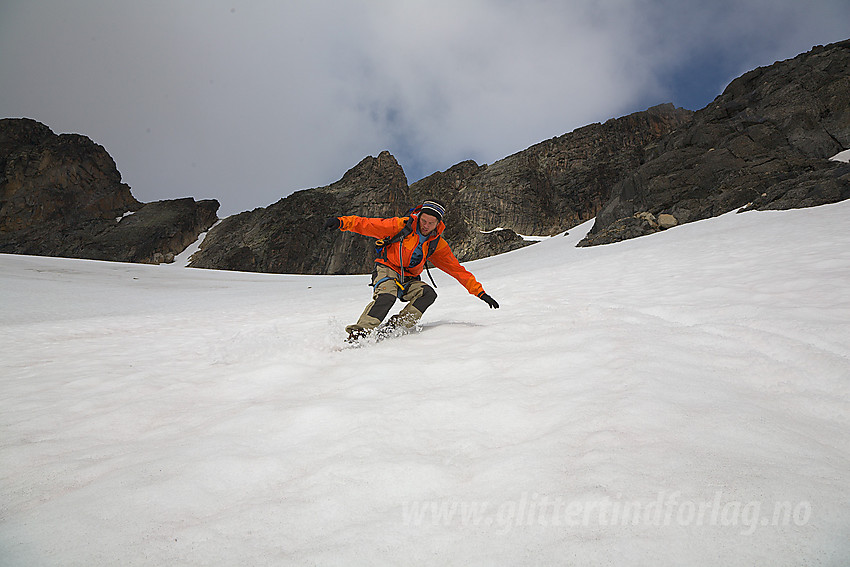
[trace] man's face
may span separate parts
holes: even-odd
[[[437,226],[439,224],[439,220],[435,217],[427,213],[420,213],[419,218],[419,230],[422,235],[425,236],[429,235]]]

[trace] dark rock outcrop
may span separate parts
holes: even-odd
[[[142,204],[134,198],[106,150],[86,137],[74,134],[57,135],[44,125],[30,119],[2,119],[0,123],[0,252],[148,263],[168,262],[216,221],[217,201],[211,200],[197,202],[189,198]]]
[[[113,219],[127,211],[137,210],[141,205],[131,194],[129,187],[121,182],[121,177],[112,159],[103,147],[82,136],[74,134],[56,135],[44,125],[30,119],[2,119],[0,123],[0,220],[0,230],[4,236],[17,232],[44,227],[59,228],[72,226],[82,220]]]
[[[799,208],[834,202],[850,197],[850,165],[827,160],[850,145],[850,40],[815,49],[795,58],[751,71],[734,80],[714,102],[696,113],[691,124],[665,137],[647,151],[647,161],[613,187],[611,196],[597,216],[593,229],[581,245],[604,244],[650,233],[660,229],[635,218],[638,213],[671,214],[681,223],[696,221],[735,210]]]
[[[220,203],[214,200],[195,201],[192,197],[181,199],[157,201],[145,204],[134,213],[117,220],[117,224],[94,236],[87,246],[82,248],[87,258],[142,263],[170,263],[180,253],[218,220],[216,214]]]
[[[435,174],[411,185],[411,194],[417,201],[431,196],[442,200],[448,206],[447,238],[461,262],[483,257],[494,248],[487,244],[494,238],[493,229],[506,228],[520,234],[540,236],[557,234],[593,218],[608,198],[612,186],[643,162],[645,148],[676,129],[690,123],[693,112],[665,104],[599,124],[592,124],[538,144],[487,166],[480,166],[470,161],[459,164],[445,172]],[[529,243],[520,238],[496,246],[500,253]]]
[[[497,162],[485,169],[472,179],[461,200],[473,223],[487,230],[503,225],[523,234],[538,235],[556,234],[594,217],[608,197],[612,186],[644,161],[644,148],[669,133],[689,123],[693,112],[666,104],[599,124],[593,124],[533,146]]]
[[[343,176],[341,180],[328,186],[300,191],[280,200],[273,205],[225,218],[207,234],[199,251],[192,256],[190,267],[282,273],[321,274],[365,273],[371,271],[374,258],[374,240],[350,233],[323,230],[323,221],[332,216],[353,215],[384,217],[403,215],[410,206],[407,179],[401,167],[390,153],[385,151],[377,157],[367,157]]]

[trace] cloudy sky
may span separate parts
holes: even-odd
[[[188,196],[219,199],[221,216],[272,203],[296,190],[330,184],[363,158],[388,149],[401,163],[411,183],[468,158],[488,164],[533,144],[589,124],[667,102],[695,110],[706,106],[733,78],[752,68],[795,56],[811,47],[850,38],[850,0],[350,0],[229,1],[205,0],[0,0],[0,117],[31,117],[56,131],[85,134],[108,149],[137,199],[144,201]]]

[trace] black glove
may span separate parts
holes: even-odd
[[[499,309],[499,303],[486,293],[482,292],[478,297],[482,300],[486,302],[492,309]]]
[[[324,224],[324,229],[339,229],[341,225],[341,220],[337,217],[331,217],[326,220]]]

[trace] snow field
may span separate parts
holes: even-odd
[[[248,274],[0,255],[0,377],[0,554],[8,565],[126,564],[565,565],[839,565],[850,559],[850,473],[850,237],[846,230],[850,202],[798,211],[731,214],[615,245],[582,249],[573,247],[589,227],[468,266],[503,308],[493,311],[443,273],[436,272],[438,298],[418,333],[355,349],[341,348],[345,324],[355,320],[369,299],[368,277]]]

